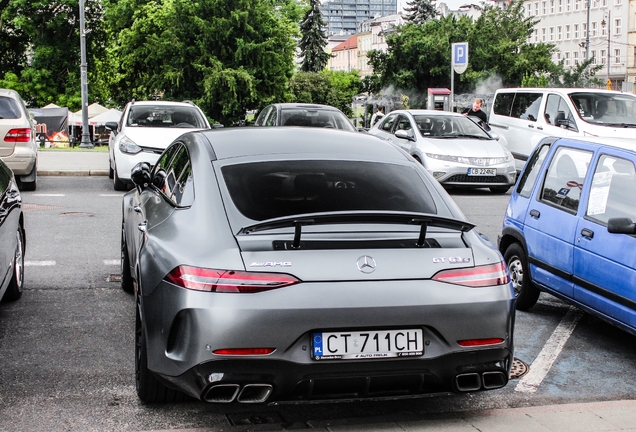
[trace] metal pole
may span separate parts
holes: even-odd
[[[586,31],[585,50],[586,48],[585,55],[585,60],[588,61],[589,59],[589,48],[590,44],[589,40],[590,26],[590,0],[587,0],[586,5],[587,3],[587,18]]]
[[[80,16],[80,37],[81,59],[80,69],[81,71],[81,92],[82,114],[82,134],[80,148],[91,148],[95,147],[91,141],[88,122],[88,94],[87,71],[86,51],[85,32],[85,11],[84,0],[79,0]]]
[[[453,60],[451,60],[451,85],[450,106],[450,111],[454,113],[454,75]],[[434,104],[431,105],[429,101],[429,105],[433,106],[433,110],[434,108]],[[429,95],[430,98],[433,95]]]

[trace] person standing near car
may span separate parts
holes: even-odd
[[[373,114],[373,115],[370,122],[370,127],[373,127],[375,123],[376,123],[384,116],[383,109],[382,107],[378,107],[377,112]]]
[[[483,99],[479,98],[476,98],[473,103],[472,108],[463,113],[467,116],[474,116],[479,118],[484,124],[488,124],[488,118],[485,112],[481,109],[483,104]]]

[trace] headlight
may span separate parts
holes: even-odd
[[[426,153],[426,154],[429,158],[446,161],[453,162],[457,163],[470,164],[470,158],[465,157],[448,155],[442,154],[434,154]]]
[[[142,151],[142,148],[137,145],[131,139],[126,136],[125,136],[120,140],[119,147],[119,148],[122,153],[135,154],[136,154]]]

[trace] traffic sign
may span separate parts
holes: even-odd
[[[468,63],[468,42],[463,42],[459,43],[452,43],[452,64],[454,71],[458,74],[462,74],[467,69]]]

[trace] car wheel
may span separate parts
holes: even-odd
[[[33,180],[31,181],[24,181],[20,178],[20,189],[23,191],[35,191],[37,186],[37,168],[35,163],[32,169],[32,171],[27,175],[23,177],[28,178],[33,175]]]
[[[130,270],[130,263],[126,245],[123,226],[122,225],[121,248],[121,287],[123,291],[130,293],[134,292],[134,287],[132,278]]]
[[[527,310],[535,305],[539,297],[540,293],[539,289],[534,286],[530,279],[527,258],[526,254],[522,246],[518,243],[513,243],[505,250],[504,258],[510,273],[516,299],[516,309],[521,310]]]
[[[16,249],[14,255],[14,259],[13,274],[2,300],[10,301],[14,301],[20,298],[23,290],[24,276],[24,240],[22,228],[20,225],[16,231],[17,241]]]
[[[511,186],[499,186],[495,187],[491,187],[489,188],[492,193],[499,194],[504,194],[508,192]]]
[[[115,167],[113,171],[113,180],[114,190],[119,191],[128,191],[127,184],[118,177],[118,175],[116,167]]]
[[[173,389],[169,389],[160,382],[147,367],[147,351],[144,328],[141,312],[141,304],[140,295],[136,295],[136,308],[135,333],[135,373],[136,389],[138,396],[143,402],[150,403],[177,402],[185,399],[185,394]]]

